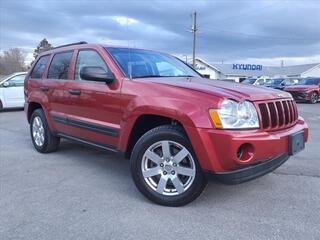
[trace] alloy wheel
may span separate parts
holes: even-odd
[[[170,196],[179,195],[185,192],[192,184],[195,178],[196,172],[196,164],[190,152],[185,147],[178,143],[173,141],[160,141],[153,144],[145,151],[141,164],[142,176],[149,187],[160,194]]]
[[[317,93],[312,93],[311,97],[311,101],[312,103],[316,103],[318,101],[318,97]]]
[[[43,123],[40,117],[38,116],[37,116],[33,119],[32,128],[32,134],[34,141],[36,144],[36,145],[40,147],[43,146],[45,139],[44,128]]]

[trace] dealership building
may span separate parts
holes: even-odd
[[[277,67],[273,66],[265,66],[257,64],[240,64],[236,63],[232,64],[225,64],[209,63],[201,59],[197,58],[196,61],[196,70],[200,73],[205,77],[212,79],[232,79],[238,82],[243,80],[249,77],[258,77],[262,76],[267,78],[284,77],[295,77],[299,78],[304,77],[320,77],[320,63],[298,65]]]

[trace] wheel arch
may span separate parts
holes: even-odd
[[[43,109],[42,105],[40,103],[36,102],[30,102],[28,105],[27,115],[27,119],[30,124],[30,120],[33,112],[37,109]]]
[[[171,125],[180,126],[183,130],[185,132],[186,136],[188,136],[181,121],[175,118],[170,117],[157,114],[140,114],[135,120],[128,135],[127,140],[125,145],[124,143],[124,154],[126,158],[130,158],[133,148],[137,142],[141,137],[143,135],[150,130],[156,127],[164,125]]]

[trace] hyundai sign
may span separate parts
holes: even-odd
[[[257,70],[262,71],[262,65],[248,64],[233,64],[233,69],[244,70]]]

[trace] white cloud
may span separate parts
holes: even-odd
[[[121,25],[130,25],[137,24],[139,21],[135,19],[126,17],[124,16],[113,16],[112,19]]]

